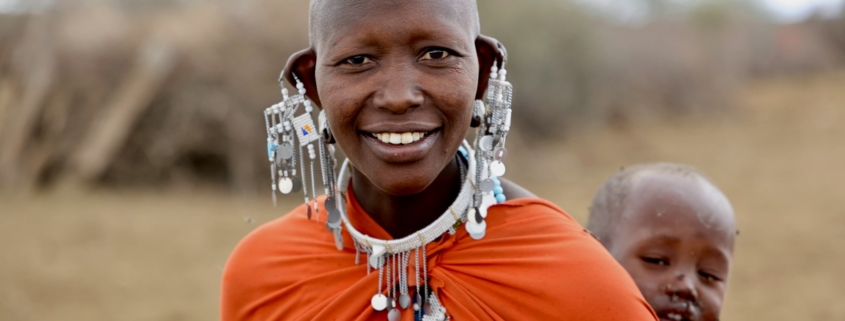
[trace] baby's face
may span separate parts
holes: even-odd
[[[662,320],[718,320],[725,294],[731,263],[735,234],[733,211],[727,199],[714,187],[700,178],[653,173],[640,177],[629,195],[624,215],[615,229],[613,239],[609,247],[611,253],[631,275],[646,299]]]
[[[375,185],[392,195],[407,195],[417,193],[429,186],[451,160],[468,131],[479,78],[479,66],[475,43],[477,36],[476,12],[472,1],[438,0],[417,0],[387,1],[372,0],[368,1],[336,1],[321,13],[322,20],[312,38],[317,57],[315,78],[320,100],[339,146],[355,167]]]

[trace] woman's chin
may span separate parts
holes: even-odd
[[[411,180],[395,180],[391,179],[380,182],[374,182],[375,186],[376,186],[387,194],[398,197],[415,195],[420,193],[430,186],[434,179],[434,176],[430,179],[419,178]]]

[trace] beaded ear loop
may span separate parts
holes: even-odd
[[[497,65],[498,61],[494,61],[491,71],[486,94],[486,104],[480,100],[475,101],[473,117],[479,124],[475,142],[475,158],[478,163],[475,174],[475,181],[479,182],[474,188],[473,207],[468,214],[468,221],[465,227],[473,239],[482,239],[486,233],[486,223],[487,209],[490,205],[506,201],[499,177],[503,176],[507,170],[503,162],[507,152],[505,146],[506,138],[510,129],[512,113],[511,107],[513,90],[511,84],[506,79],[507,71],[505,67],[506,60],[502,59],[500,70]]]
[[[325,116],[325,111],[320,111],[319,115],[320,133],[314,123],[312,102],[305,96],[306,91],[304,85],[296,75],[292,74],[296,84],[297,93],[291,96],[284,84],[284,69],[278,80],[283,98],[282,102],[265,109],[264,114],[268,137],[267,142],[268,159],[271,167],[272,195],[274,206],[277,202],[276,191],[285,194],[297,193],[302,190],[307,210],[307,217],[311,220],[312,210],[319,215],[319,205],[316,199],[317,195],[314,168],[316,160],[320,162],[321,174],[325,194],[329,196],[325,203],[327,214],[327,228],[334,233],[336,244],[339,250],[343,248],[341,233],[341,219],[337,209],[339,200],[334,171],[336,160],[334,156],[333,138]],[[304,113],[295,116],[300,106],[304,107]],[[314,147],[315,141],[318,146],[320,160]],[[310,176],[306,171],[306,154]],[[296,175],[299,168],[300,175]]]

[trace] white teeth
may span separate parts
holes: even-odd
[[[668,312],[667,317],[673,320],[678,320],[678,321],[682,320],[682,316],[680,314],[674,313],[669,313]]]
[[[405,132],[403,133],[374,133],[373,135],[379,140],[384,143],[396,145],[401,145],[410,144],[420,140],[425,137],[425,132]]]

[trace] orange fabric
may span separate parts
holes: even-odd
[[[488,212],[486,237],[474,241],[462,227],[455,235],[446,235],[427,245],[429,283],[454,321],[477,320],[658,320],[626,271],[570,216],[554,205],[544,200],[532,198],[511,200],[491,207]],[[349,233],[343,232],[345,247],[342,252],[337,250],[331,233],[326,230],[324,210],[309,221],[306,216],[306,207],[302,205],[283,217],[261,226],[243,239],[229,258],[222,282],[222,321],[314,320],[386,320],[387,311],[377,312],[370,307],[370,300],[378,288],[378,271],[367,274],[365,253],[360,256],[361,265],[355,265],[355,253]],[[362,210],[353,197],[347,197],[349,217],[358,230],[375,238],[390,239],[389,235]],[[414,292],[414,263],[412,258],[408,273],[412,296]],[[413,321],[413,309],[403,310],[401,321]]]

